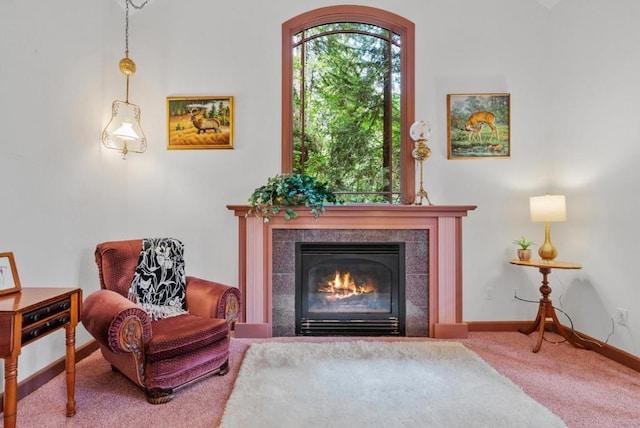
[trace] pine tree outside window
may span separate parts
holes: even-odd
[[[412,203],[415,193],[415,164],[411,154],[413,143],[408,136],[408,129],[413,120],[413,24],[396,15],[374,8],[355,6],[336,6],[319,9],[299,16],[283,24],[283,171],[312,175],[333,185],[345,201],[363,203]]]

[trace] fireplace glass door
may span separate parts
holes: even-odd
[[[296,335],[404,335],[404,243],[296,243]]]

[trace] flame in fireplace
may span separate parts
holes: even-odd
[[[356,284],[352,277],[350,272],[342,273],[336,270],[334,279],[329,281],[325,284],[321,284],[318,288],[318,292],[323,293],[327,293],[326,300],[336,300],[348,298],[354,296],[371,293],[376,291],[375,287],[371,284]]]

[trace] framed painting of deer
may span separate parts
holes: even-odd
[[[510,93],[488,93],[486,94],[447,94],[448,151],[448,159],[456,159],[509,158],[511,153],[510,134]]]
[[[204,96],[202,97],[167,97],[168,149],[232,149],[234,132],[234,105],[232,96]]]

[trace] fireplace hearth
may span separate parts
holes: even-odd
[[[333,335],[348,335],[405,336],[405,244],[400,242],[360,242],[296,242],[295,253],[295,267],[296,287],[295,292],[296,314],[296,335],[320,336]]]

